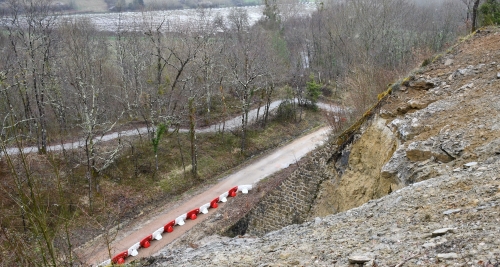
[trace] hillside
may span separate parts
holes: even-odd
[[[329,154],[326,158],[299,165],[293,173],[268,196],[262,198],[261,203],[271,197],[275,202],[286,201],[275,198],[292,179],[315,181],[317,190],[311,195],[310,206],[295,220],[289,221],[289,212],[281,210],[282,216],[274,220],[283,225],[299,222],[305,217],[306,223],[291,225],[261,236],[261,232],[268,232],[263,217],[277,215],[270,204],[257,204],[246,218],[245,235],[234,238],[193,234],[186,247],[180,242],[167,248],[158,255],[145,261],[144,266],[393,266],[498,266],[500,257],[500,28],[487,28],[464,40],[444,54],[433,59],[407,78],[391,86],[392,92],[364,117],[361,124],[337,138],[320,150]],[[220,218],[211,220],[219,223]],[[260,206],[261,213],[255,211]],[[297,205],[292,210],[300,210]]]

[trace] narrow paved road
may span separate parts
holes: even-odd
[[[134,136],[145,134],[147,134],[147,127],[142,127],[136,129],[110,133],[96,138],[94,139],[94,143],[110,141],[121,137]],[[85,140],[80,140],[75,142],[70,142],[62,144],[48,146],[46,151],[57,151],[81,148],[85,145]],[[230,130],[235,129],[241,126],[241,116],[238,116],[225,121],[225,130]],[[222,130],[223,124],[222,122],[210,126],[197,129],[197,133],[203,133],[216,132]],[[318,107],[325,110],[340,110],[339,108],[323,103],[317,103]],[[248,116],[249,120],[249,125],[255,121],[257,114],[257,108],[250,111]],[[34,145],[29,147],[24,147],[22,150],[23,153],[34,153],[38,152],[38,148]],[[20,153],[19,148],[15,147],[5,149],[8,155],[15,155]],[[278,100],[271,103],[269,110],[271,111],[277,108],[282,101],[283,100]],[[179,132],[185,133],[190,131],[188,129],[179,129]],[[264,114],[264,106],[260,108],[260,115]],[[3,157],[4,152],[0,150],[0,157]]]
[[[324,143],[330,130],[328,126],[314,132],[299,138],[261,158],[257,159],[252,163],[236,172],[228,176],[208,190],[192,197],[189,201],[184,203],[173,209],[167,207],[163,208],[168,211],[152,219],[139,227],[133,225],[121,230],[127,233],[126,237],[120,238],[111,243],[111,255],[125,251],[134,244],[177,217],[212,200],[232,187],[237,185],[254,184],[266,177],[286,167],[295,162],[308,153]],[[181,226],[176,226],[172,233],[164,233],[161,240],[151,242],[151,247],[144,249],[140,249],[138,257],[144,257],[152,255],[202,221],[209,216],[200,214],[197,220],[187,220],[185,225]],[[109,253],[104,244],[102,244],[82,253],[87,260],[88,264],[97,264],[110,258]],[[128,260],[132,259],[135,257],[129,257]]]

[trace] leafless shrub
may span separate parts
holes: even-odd
[[[387,86],[390,82],[395,80],[398,75],[398,73],[394,71],[385,70],[368,63],[367,64],[357,65],[347,76],[343,84],[346,92],[345,101],[345,105],[352,108],[352,116],[358,117],[371,107],[377,100],[378,94],[387,89]]]
[[[328,123],[331,128],[333,133],[338,133],[345,129],[348,125],[349,119],[350,114],[349,113],[346,109],[345,107],[341,108],[337,108],[332,106],[332,111],[328,111],[326,114],[326,118]]]

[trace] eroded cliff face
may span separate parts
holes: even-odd
[[[335,178],[322,183],[311,217],[320,216],[348,210],[385,195],[405,186],[437,176],[448,173],[467,162],[483,160],[495,155],[500,139],[500,120],[499,116],[500,98],[500,34],[496,32],[491,33],[481,32],[471,40],[459,45],[455,50],[440,57],[426,69],[412,75],[403,81],[396,84],[391,95],[386,99],[374,116],[362,126],[353,142],[344,148],[342,155],[348,155],[348,160],[342,158],[328,166]]]
[[[323,216],[338,212],[347,210],[361,205],[372,199],[381,197],[399,188],[401,183],[396,177],[390,176],[383,176],[380,171],[392,156],[399,145],[399,141],[397,137],[387,126],[387,120],[376,115],[361,132],[353,143],[342,151],[342,157],[338,160],[329,164],[328,167],[329,171],[335,174],[335,179],[326,180],[322,184],[315,204],[311,212],[312,217]]]

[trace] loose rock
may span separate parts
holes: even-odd
[[[460,209],[453,209],[445,211],[442,213],[445,215],[447,215],[459,212],[462,210]]]
[[[362,264],[369,261],[373,260],[373,259],[365,255],[352,255],[354,256],[349,256],[348,261],[352,264]]]
[[[456,230],[452,228],[443,228],[441,229],[435,230],[432,234],[433,237],[440,236],[444,235],[448,233],[452,233]]]
[[[437,258],[441,260],[445,260],[456,259],[458,258],[458,255],[455,253],[443,253],[441,254],[437,254]]]

